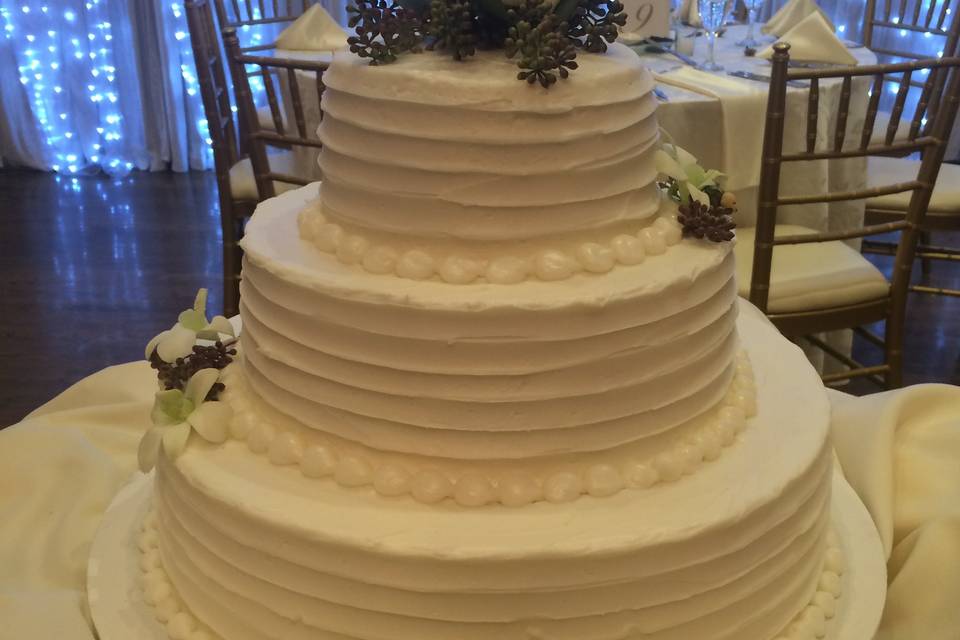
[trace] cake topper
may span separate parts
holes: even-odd
[[[668,134],[661,130],[662,134],[668,139],[655,154],[656,169],[663,177],[661,185],[671,199],[678,203],[678,221],[683,229],[684,236],[719,242],[731,241],[734,237],[733,230],[736,226],[733,217],[736,207],[736,199],[733,193],[724,190],[726,175],[717,170],[705,170],[691,153],[673,143]]]
[[[548,88],[559,79],[566,79],[578,66],[575,60],[578,48],[593,53],[602,53],[618,36],[618,31],[626,22],[623,4],[617,0],[408,0],[353,0],[347,8],[349,15],[348,25],[357,34],[347,39],[351,51],[376,66],[394,62],[400,54],[436,50],[462,60],[474,55],[478,49],[503,50],[508,58],[517,60],[518,79]]]
[[[218,401],[225,386],[221,380],[221,370],[231,363],[237,352],[233,345],[236,341],[232,324],[223,316],[215,316],[212,321],[207,321],[206,312],[207,289],[199,289],[193,307],[179,314],[178,321],[172,328],[157,335],[146,345],[145,356],[152,368],[157,370],[160,389],[156,392],[150,418],[153,424],[140,441],[137,460],[141,471],[146,472],[154,467],[161,449],[173,459],[184,450],[191,432],[195,430],[205,439],[211,442],[224,442],[232,413],[228,404]]]

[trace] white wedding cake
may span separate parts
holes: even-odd
[[[340,52],[324,77],[321,167],[324,181],[263,203],[247,227],[242,287],[242,330],[237,361],[186,390],[185,430],[148,439],[147,467],[157,461],[153,510],[143,526],[144,595],[174,640],[762,640],[821,637],[836,609],[844,563],[831,529],[831,450],[828,443],[829,406],[822,385],[800,352],[759,317],[738,313],[731,242],[696,238],[680,227],[676,205],[658,185],[656,155],[660,146],[651,76],[630,49],[613,44],[605,54],[579,55],[576,73],[548,88],[517,81],[515,64],[492,52],[479,52],[465,63],[424,52],[380,67]],[[173,352],[177,328],[153,342],[147,353]],[[221,319],[198,331],[228,330]]]

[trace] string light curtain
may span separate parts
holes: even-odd
[[[0,164],[20,165],[72,174],[106,171],[116,176],[134,169],[206,169],[212,165],[207,128],[194,69],[183,0],[0,0]],[[843,37],[853,40],[862,38],[863,0],[819,0]],[[943,56],[934,38],[903,30],[884,37],[896,38],[913,50]],[[335,16],[342,19],[345,0],[327,0],[322,3]],[[764,8],[767,16],[786,0],[773,0]]]

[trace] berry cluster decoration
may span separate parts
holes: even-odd
[[[172,362],[166,362],[160,358],[155,348],[150,355],[149,359],[150,367],[158,371],[158,380],[165,390],[177,389],[181,391],[185,390],[188,381],[197,372],[203,369],[210,368],[222,370],[232,362],[237,351],[233,346],[235,339],[225,343],[219,340],[210,345],[194,345],[191,353]],[[216,382],[205,397],[206,401],[217,400],[221,392],[226,388],[222,382]]]
[[[692,200],[679,206],[677,219],[683,229],[684,236],[705,239],[715,242],[724,242],[732,240],[734,236],[735,223],[733,217],[733,209],[722,204],[714,204],[706,205],[696,200]]]
[[[480,49],[503,49],[507,57],[516,60],[519,68],[518,79],[548,88],[577,68],[576,57],[578,48],[594,54],[605,52],[608,44],[614,42],[626,20],[623,4],[618,0],[558,0],[555,5],[549,0],[520,0],[517,5],[508,7],[503,0],[353,0],[347,10],[350,16],[348,24],[357,34],[348,38],[349,49],[362,58],[369,58],[372,65],[392,63],[403,53],[418,53],[424,49],[441,51],[460,61],[472,56]]]

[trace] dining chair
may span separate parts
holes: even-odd
[[[763,144],[757,225],[755,229],[738,231],[737,256],[741,290],[788,338],[804,338],[848,368],[822,377],[827,384],[864,376],[888,388],[901,387],[905,310],[918,231],[922,225],[960,101],[960,58],[950,57],[893,64],[823,69],[788,70],[789,44],[775,44]],[[785,196],[780,194],[781,167],[797,162],[871,157],[904,150],[925,153],[910,179],[848,191]],[[849,230],[820,232],[803,227],[777,224],[778,207],[865,199],[899,193],[910,193],[906,215],[901,220],[866,225]],[[895,78],[902,88],[923,69],[929,70],[920,100],[923,107],[915,116],[910,128],[917,128],[920,118],[927,117],[929,125],[924,134],[904,142],[894,142],[888,137],[876,143],[871,142],[880,89],[888,78]],[[788,82],[809,82],[807,93],[806,142],[804,150],[783,149]],[[900,235],[890,281],[844,240],[895,232]],[[863,365],[812,334],[849,328],[884,351],[883,363],[872,366]],[[820,81],[841,80],[836,130],[830,133],[828,148],[817,149]],[[874,78],[860,139],[845,145],[852,83],[857,77]],[[941,81],[944,87],[937,105],[927,100]],[[883,337],[863,326],[884,321]],[[804,123],[790,123],[790,127],[802,127]]]
[[[223,32],[231,66],[240,117],[246,132],[257,190],[261,200],[274,197],[277,193],[314,182],[313,178],[297,174],[292,165],[282,160],[284,154],[268,154],[268,148],[281,149],[300,147],[319,150],[322,145],[319,139],[308,132],[304,103],[315,101],[319,110],[324,88],[323,74],[328,67],[328,63],[252,55],[241,50],[236,29],[229,28]],[[282,74],[286,81],[282,87],[267,90],[268,103],[276,129],[267,129],[260,125],[249,81],[252,75],[268,78],[278,77]],[[288,103],[292,108],[295,127],[286,127],[277,94],[282,88],[289,97]],[[314,85],[315,94],[309,97],[304,91],[309,84]]]
[[[275,25],[281,26],[285,23],[292,23],[313,4],[316,0],[214,0],[221,31],[225,33],[228,29],[252,31],[256,27]],[[261,44],[241,43],[241,50],[245,53],[272,49],[274,46],[272,41]]]
[[[185,5],[198,82],[212,146],[219,201],[223,252],[224,315],[231,316],[238,312],[240,271],[242,252],[239,245],[246,220],[251,216],[259,200],[252,164],[240,151],[237,124],[234,119],[228,83],[209,0],[188,0]],[[289,164],[293,161],[288,154],[285,163]]]

